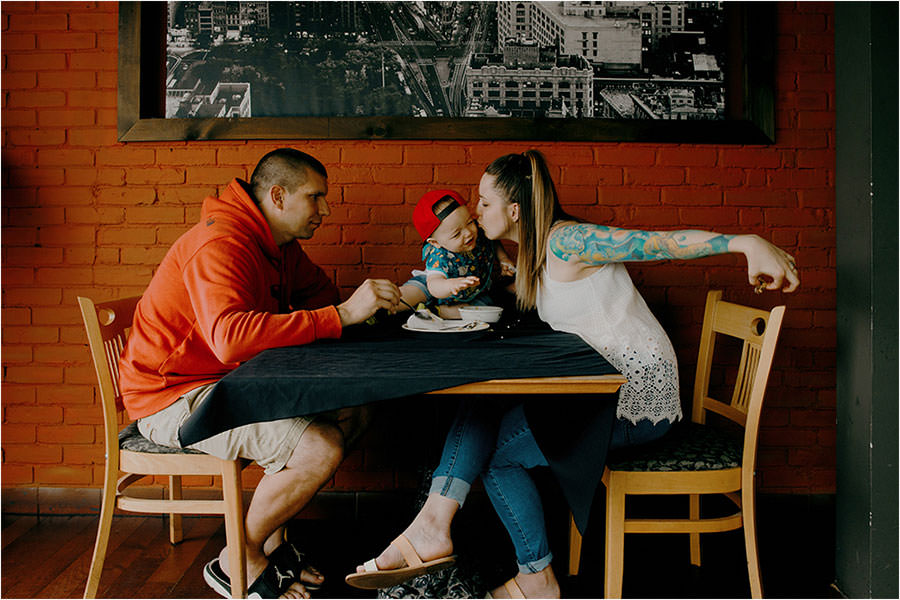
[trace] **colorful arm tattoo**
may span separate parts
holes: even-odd
[[[728,252],[728,243],[734,236],[687,230],[664,232],[655,232],[623,229],[583,223],[564,226],[551,235],[549,242],[551,252],[560,259],[567,261],[577,258],[590,265],[596,265],[613,262],[644,261],[667,259],[691,259]]]

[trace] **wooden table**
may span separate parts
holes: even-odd
[[[514,379],[497,379],[463,384],[440,390],[425,392],[429,395],[492,394],[590,394],[614,393],[628,380],[622,375],[616,374],[608,375],[555,377],[518,378]]]

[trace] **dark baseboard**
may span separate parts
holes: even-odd
[[[99,515],[101,500],[101,490],[96,488],[29,487],[25,488],[9,488],[0,490],[0,504],[3,514],[39,515]],[[325,491],[320,492],[298,517],[307,519],[352,518],[362,516],[366,513],[381,514],[388,510],[394,511],[401,507],[407,509],[413,504],[415,493],[411,491]],[[186,488],[183,494],[185,499],[213,499],[221,496],[213,489]],[[129,488],[129,494],[143,497],[162,498],[165,490],[161,488]],[[250,501],[251,491],[244,491],[245,506]],[[117,514],[126,515],[131,514],[123,511]]]

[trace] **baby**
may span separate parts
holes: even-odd
[[[414,306],[419,302],[435,300],[438,306],[439,314],[446,318],[457,318],[459,305],[489,305],[494,303],[489,295],[494,278],[495,258],[499,261],[501,275],[514,275],[515,267],[501,245],[486,238],[458,193],[450,190],[436,190],[425,193],[415,207],[413,214],[414,226],[424,241],[422,256],[426,271],[414,271],[411,279],[400,288],[404,299]]]

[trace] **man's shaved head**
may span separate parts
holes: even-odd
[[[250,178],[250,185],[256,202],[259,203],[273,185],[279,185],[285,188],[288,193],[293,193],[300,186],[304,184],[307,178],[307,169],[310,169],[323,177],[327,178],[327,170],[320,161],[308,154],[292,148],[281,148],[270,152],[260,159]]]

